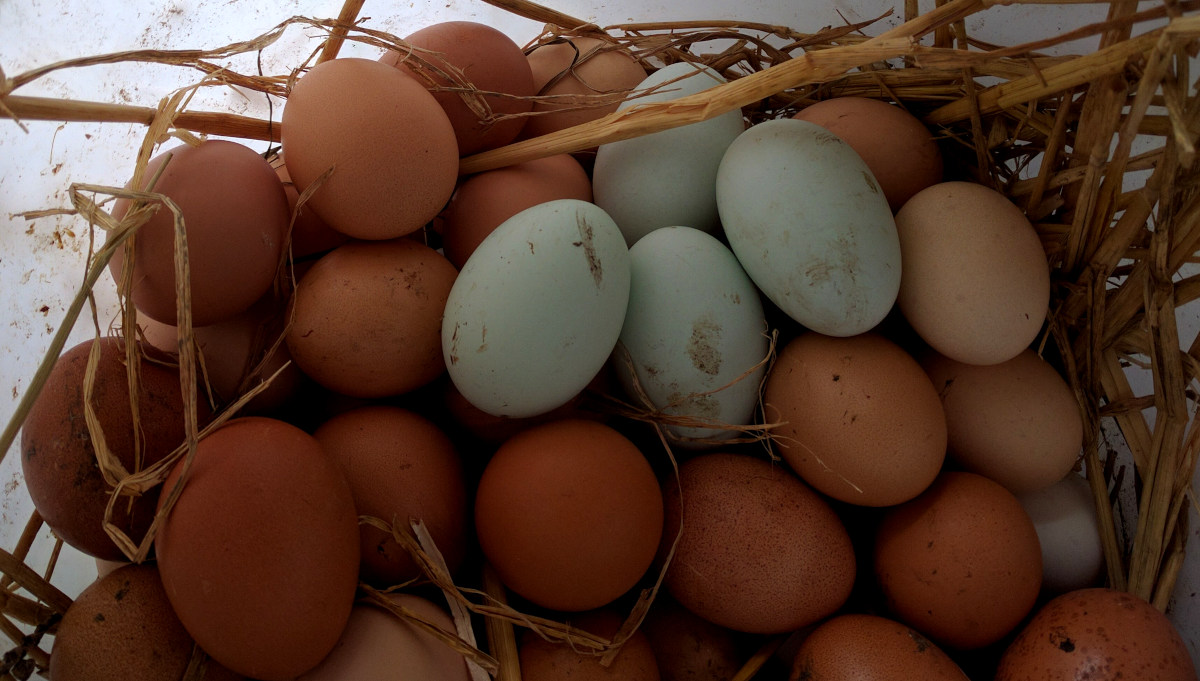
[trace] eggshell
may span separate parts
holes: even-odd
[[[282,115],[281,137],[291,177],[301,193],[332,167],[334,171],[307,202],[332,228],[358,239],[384,240],[399,237],[418,230],[440,212],[452,193],[457,179],[458,150],[453,127],[437,101],[420,83],[390,66],[371,60],[344,57],[316,65],[294,83]]]
[[[1043,489],[1018,495],[1019,500],[1033,521],[1038,534],[1042,552],[1043,574],[1042,587],[1044,592],[1060,594],[1071,590],[1101,586],[1105,572],[1104,555],[1094,497],[1089,484],[1081,475],[1069,474],[1061,480]]]
[[[630,93],[648,74],[628,50],[614,43],[593,38],[565,37],[535,47],[527,55],[537,93],[548,98],[536,102],[533,110],[537,115],[532,116],[521,132],[520,138],[532,138],[601,118],[615,111],[621,102],[612,100],[611,96]]]
[[[680,535],[664,583],[673,597],[692,612],[720,626],[749,633],[784,633],[812,624],[832,614],[848,599],[857,571],[852,545],[843,524],[827,503],[787,470],[767,461],[743,455],[712,452],[681,464],[678,480],[665,483],[666,517],[663,533],[664,551]]]
[[[338,462],[350,485],[359,515],[373,516],[389,523],[394,522],[407,532],[410,520],[423,521],[451,570],[457,569],[466,554],[467,495],[460,459],[449,437],[428,419],[407,410],[381,404],[351,410],[332,417],[314,432],[314,436],[328,454]],[[366,580],[382,587],[392,586],[421,575],[420,568],[389,534],[363,524],[360,528],[362,572]]]
[[[871,330],[890,312],[900,286],[901,257],[895,222],[882,191],[862,159],[844,142],[817,124],[791,119],[775,119],[750,127],[729,146],[720,164],[716,180],[718,211],[731,248],[755,284],[788,316],[812,330],[831,336],[852,336]]]
[[[529,98],[536,93],[531,68],[521,48],[504,33],[488,25],[467,21],[448,21],[430,25],[407,36],[404,41],[421,51],[418,56],[432,64],[434,68],[461,78],[481,92],[501,93],[497,95],[479,95],[475,107],[486,106],[489,115],[502,118],[483,118],[468,105],[460,91],[434,89],[463,87],[456,81],[411,64],[413,57],[390,49],[379,61],[401,68],[428,88],[447,115],[455,131],[459,153],[463,156],[505,145],[514,140],[528,118],[520,115],[531,110],[533,103]]]
[[[940,472],[945,457],[947,437],[946,419],[934,386],[916,361],[891,341],[872,333],[841,339],[808,332],[789,342],[778,355],[763,391],[765,420],[781,424],[770,431],[777,451],[808,484],[833,498],[863,506],[888,506],[908,501],[926,489]]]
[[[155,681],[183,678],[193,654],[195,643],[174,612],[164,590],[157,568],[149,564],[138,565],[130,564],[117,569],[85,588],[77,597],[58,624],[55,634],[49,669],[50,678],[60,681]],[[212,681],[241,678],[210,660],[205,673],[197,678]]]
[[[957,649],[974,649],[993,644],[1015,629],[1032,609],[1040,589],[1042,571],[1041,552],[1036,529],[1018,500],[1002,486],[984,477],[966,472],[944,472],[922,496],[886,512],[875,537],[874,570],[889,609],[897,618],[942,645]]]
[[[660,677],[653,651],[645,635],[636,630],[623,645],[610,666],[604,667],[599,656],[574,649],[567,643],[549,642],[527,630],[522,636],[519,652],[521,677],[525,681],[558,681],[565,678],[574,681],[658,681]],[[615,636],[623,621],[616,613],[601,609],[571,619],[571,625],[610,640]]]
[[[768,348],[766,323],[758,293],[732,253],[711,235],[689,227],[667,227],[653,231],[630,249],[631,277],[629,304],[613,362],[626,393],[637,404],[662,410],[666,413],[690,417],[704,423],[746,425],[754,419]],[[740,431],[697,427],[669,426],[666,431],[675,445],[704,446],[692,438],[727,439]]]
[[[684,608],[663,592],[658,593],[641,627],[653,650],[663,681],[727,681],[735,677],[742,666],[742,659],[733,632],[707,621]]]
[[[634,444],[609,427],[592,421],[568,419],[532,427],[504,442],[487,465],[477,488],[474,518],[480,547],[503,581],[513,591],[538,605],[562,611],[582,611],[606,605],[633,587],[652,563],[662,530],[663,501],[653,470]]]
[[[595,202],[613,217],[631,246],[648,233],[662,227],[684,225],[714,234],[719,228],[715,183],[718,167],[727,148],[746,128],[739,108],[705,121],[599,146],[593,172]],[[622,103],[617,111],[647,103],[664,102],[695,94],[724,83],[725,79],[710,68],[699,68],[689,62],[679,62],[660,69],[637,85],[636,90],[651,92]]]
[[[157,534],[156,543],[162,580],[172,606],[192,637],[217,661],[236,672],[265,681],[289,680],[317,665],[334,647],[347,621],[353,603],[359,568],[359,535],[356,512],[350,488],[337,465],[311,436],[286,423],[261,417],[233,419],[200,442],[180,496]],[[161,505],[184,471],[182,460],[164,483]]]
[[[288,202],[289,214],[292,218],[290,235],[291,255],[292,259],[301,259],[311,255],[327,252],[349,240],[348,236],[335,230],[326,223],[307,202],[297,209],[300,195],[280,155],[274,161],[275,170],[283,185]]]
[[[806,637],[797,652],[790,677],[791,681],[968,681],[968,677],[947,654],[917,631],[896,621],[870,614],[845,614],[833,618],[820,625]]]
[[[878,182],[892,210],[896,211],[918,191],[942,181],[943,161],[933,134],[920,120],[899,106],[880,100],[861,97],[838,97],[817,102],[799,111],[793,118],[818,124],[841,138],[860,155]]]
[[[1054,368],[1031,349],[1026,349],[1010,360],[987,366],[967,365],[933,353],[922,363],[937,388],[946,413],[949,455],[964,468],[995,480],[1016,494],[1035,491],[1050,486],[1068,474],[1080,457],[1083,440],[1083,424],[1075,394]]]
[[[1153,679],[1157,681],[1195,681],[1197,674],[1184,641],[1169,619],[1148,603],[1132,594],[1109,589],[1096,588],[1073,591],[1058,597],[1041,608],[1005,651],[995,677],[995,681],[1074,681],[1080,679]]]
[[[481,243],[462,269],[448,296],[441,331],[442,350],[451,381],[468,401],[489,414],[516,417],[532,416],[557,408],[581,392],[603,366],[617,343],[629,298],[630,263],[628,250],[617,226],[603,210],[587,202],[565,199],[544,203],[521,212],[503,223]]]
[[[487,235],[503,222],[519,212],[539,204],[558,199],[575,199],[589,202],[593,199],[591,181],[581,165],[571,155],[561,154],[472,175],[461,183],[443,214],[444,255],[459,269]]]
[[[903,259],[903,276],[897,302],[905,318],[921,338],[941,354],[966,364],[995,365],[1015,357],[1037,337],[1047,313],[1049,297],[1049,268],[1038,235],[1024,214],[1002,194],[985,186],[966,182],[944,182],[927,188],[911,198],[895,216]]]
[[[341,637],[329,655],[315,668],[299,677],[296,681],[349,681],[355,679],[370,679],[374,681],[467,681],[471,678],[464,657],[432,634],[378,606],[363,604],[354,607]],[[402,593],[394,593],[386,596],[392,603],[416,614],[448,633],[455,633],[453,620],[437,605],[418,596]]]
[[[139,430],[135,436],[125,358],[125,339],[110,336],[78,344],[61,354],[26,419],[21,434],[21,465],[29,495],[42,519],[66,543],[90,555],[109,560],[125,560],[125,556],[103,529],[105,510],[113,488],[101,473],[85,416],[85,376],[92,346],[100,344],[92,401],[108,448],[128,473],[143,470],[164,458],[185,440],[183,407],[179,373],[157,362],[139,362],[140,386],[138,393]],[[112,522],[135,541],[140,542],[154,519],[156,489],[146,495],[114,506]],[[203,402],[197,408],[202,424],[210,415]],[[141,461],[135,451],[136,436],[141,436]]]
[[[375,398],[406,393],[432,381],[444,372],[439,336],[446,301],[457,274],[452,265],[434,250],[407,238],[381,242],[350,242],[323,256],[297,284],[293,298],[293,320],[285,340],[293,358],[306,375],[325,387],[351,397]]]
[[[152,190],[166,196],[178,206],[185,224],[189,257],[192,322],[199,327],[242,312],[269,290],[279,265],[290,215],[283,186],[268,162],[250,147],[224,140],[207,140],[198,146],[180,145],[150,160],[142,181],[143,190],[163,165],[167,165]],[[164,205],[137,231],[132,276],[131,300],[141,313],[163,323],[177,324],[174,252],[175,233],[173,212]],[[119,249],[110,263],[109,269],[118,285],[126,271],[124,249]],[[113,216],[120,219],[126,215],[131,203],[122,197],[113,206]]]

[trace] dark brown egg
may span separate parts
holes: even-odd
[[[100,470],[85,417],[84,400],[85,371],[94,342],[89,340],[66,351],[58,360],[26,420],[22,433],[22,467],[31,499],[44,520],[66,543],[94,557],[122,561],[125,556],[103,529],[104,514],[112,488]],[[123,339],[109,336],[98,341],[99,351],[92,402],[108,448],[128,473],[142,470],[165,457],[185,440],[183,405],[178,372],[156,362],[140,361],[139,417],[140,461],[131,409]],[[112,521],[136,542],[141,541],[154,518],[158,491],[152,491],[130,503],[116,503]],[[202,400],[199,406],[201,423],[207,420],[209,413]]]
[[[968,677],[947,654],[917,631],[898,622],[878,616],[863,614],[849,614],[836,617],[820,625],[806,637],[797,652],[789,681],[968,681]]]
[[[684,608],[660,591],[640,629],[646,634],[654,652],[663,681],[727,681],[735,676],[743,664],[733,632],[707,621]]]
[[[359,535],[356,511],[349,487],[339,468],[312,437],[293,426],[260,416],[232,420],[200,442],[182,492],[155,539],[162,578],[170,602],[189,633],[214,659],[233,670],[261,681],[289,680],[317,665],[332,649],[344,629],[353,604],[359,569]],[[182,461],[163,485],[164,502],[182,473]]]
[[[567,643],[550,642],[527,631],[522,637],[519,655],[522,681],[559,681],[566,678],[575,681],[657,681],[661,678],[651,645],[643,633],[636,631],[624,644],[609,667],[603,666],[600,656],[577,650]],[[598,636],[610,639],[616,634],[624,620],[613,611],[597,610],[569,619],[571,625]]]
[[[533,111],[542,113],[532,116],[521,132],[521,138],[535,137],[597,119],[616,111],[620,101],[604,100],[597,95],[627,94],[647,77],[646,71],[628,50],[615,44],[593,38],[574,37],[539,46],[529,53],[527,58],[532,69],[534,84],[539,95],[550,95],[554,98],[536,102]]]
[[[149,161],[143,187],[165,163],[166,167],[152,191],[166,195],[179,207],[186,226],[191,280],[191,309],[195,326],[206,325],[243,311],[266,293],[274,280],[280,262],[289,216],[284,187],[268,162],[251,148],[231,141],[209,140],[197,146],[183,145],[169,150]],[[133,304],[146,315],[162,323],[177,324],[174,258],[174,215],[165,205],[137,232],[131,295]],[[119,249],[109,266],[115,280],[120,283],[124,270],[124,252]],[[113,215],[121,219],[129,209],[129,202],[122,198],[114,206]]]

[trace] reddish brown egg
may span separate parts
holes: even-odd
[[[410,519],[423,521],[451,570],[456,570],[465,556],[467,543],[467,500],[461,462],[449,437],[430,421],[415,413],[399,408],[381,405],[364,407],[338,414],[320,426],[313,435],[328,454],[338,462],[350,485],[359,514],[397,523],[402,530],[408,531]],[[381,586],[392,586],[421,575],[419,567],[391,535],[364,524],[361,529],[362,574],[366,580]]]
[[[720,626],[751,633],[785,633],[813,623],[835,612],[849,597],[856,575],[855,555],[846,529],[829,505],[783,466],[746,455],[714,453],[692,459],[681,465],[678,481],[665,483],[666,513],[662,542],[665,549],[680,536],[664,582],[673,597],[692,612]]]
[[[406,37],[405,41],[422,52],[416,53],[434,68],[462,79],[479,91],[498,94],[480,95],[469,105],[459,91],[434,89],[463,87],[455,80],[428,69],[408,65],[413,57],[390,49],[379,61],[403,69],[431,91],[454,127],[460,155],[467,155],[505,145],[515,138],[528,119],[520,114],[530,111],[535,90],[531,68],[520,47],[504,33],[488,25],[466,21],[447,21],[423,28]],[[486,112],[476,111],[471,107],[486,107]]]
[[[633,587],[652,563],[662,530],[663,504],[658,484],[650,465],[634,444],[613,429],[592,421],[567,419],[526,429],[502,444],[484,470],[476,495],[475,522],[480,546],[504,583],[516,593],[544,607],[567,611],[588,610],[606,605]]]
[[[291,229],[291,256],[296,260],[315,254],[326,252],[349,240],[348,236],[333,229],[320,217],[312,207],[306,204],[297,209],[300,195],[280,155],[275,162],[275,170],[283,185],[288,202],[289,215],[294,217]]]
[[[1034,525],[1016,497],[998,483],[973,473],[944,472],[922,496],[888,511],[876,533],[873,567],[889,609],[897,618],[944,646],[959,649],[975,649],[995,643],[1015,628],[1032,609],[1040,589],[1042,574],[1041,549]]]
[[[654,652],[663,681],[727,681],[735,676],[742,665],[742,658],[732,632],[695,615],[664,594],[660,592],[640,628],[646,635]]]
[[[85,374],[94,341],[88,340],[66,351],[58,360],[23,425],[21,465],[31,499],[45,522],[67,543],[89,555],[110,560],[123,560],[125,556],[103,529],[105,511],[113,486],[107,482],[99,467],[85,416]],[[183,405],[179,373],[158,362],[141,361],[137,435],[131,409],[123,338],[107,337],[100,339],[92,402],[108,448],[128,473],[142,470],[162,459],[184,441]],[[154,518],[157,493],[156,489],[130,503],[115,503],[112,522],[136,542],[141,541]],[[201,401],[198,416],[205,422],[210,414]],[[140,456],[134,440],[140,436]]]
[[[294,84],[282,116],[282,141],[291,178],[302,192],[329,170],[334,169],[307,202],[332,228],[355,238],[376,240],[398,238],[421,228],[443,209],[457,181],[458,151],[452,125],[435,99],[421,84],[392,67],[373,60],[348,58],[329,60],[312,68]]]
[[[461,183],[443,215],[444,250],[448,259],[460,269],[481,241],[498,226],[513,215],[527,208],[556,199],[575,199],[592,202],[591,182],[583,168],[572,156],[563,154],[518,164],[472,176]]]
[[[231,141],[209,140],[197,146],[183,145],[170,149],[149,161],[142,187],[166,164],[152,191],[166,195],[177,205],[185,222],[190,268],[191,308],[194,325],[206,325],[244,311],[269,290],[280,263],[289,216],[286,197],[282,184],[268,162],[253,149]],[[177,324],[174,259],[175,249],[174,214],[164,205],[136,233],[131,298],[138,310],[159,322]],[[118,250],[109,267],[118,284],[124,275],[124,251]],[[112,210],[115,217],[123,218],[130,205],[126,199],[119,199]]]
[[[940,471],[946,453],[946,418],[933,385],[916,360],[892,342],[874,333],[840,339],[809,332],[788,343],[779,354],[766,383],[764,394],[765,419],[781,425],[771,431],[778,452],[805,481],[821,492],[842,501],[865,506],[889,506],[912,499],[929,486]]]
[[[349,242],[321,258],[298,283],[293,298],[293,322],[285,339],[293,358],[305,374],[324,387],[352,397],[374,398],[400,394],[427,384],[445,371],[440,332],[445,303],[458,272],[445,258],[432,249],[409,239],[399,239],[383,242]]]
[[[789,681],[968,681],[968,677],[947,654],[918,632],[898,622],[878,616],[862,614],[849,614],[836,617],[820,625],[806,637],[797,652]]]
[[[286,423],[261,417],[235,418],[200,442],[180,496],[157,535],[156,544],[163,583],[172,606],[191,635],[214,659],[236,672],[265,681],[288,680],[313,668],[332,650],[344,628],[353,605],[359,568],[359,535],[356,510],[349,486],[337,465],[311,436]],[[182,461],[164,483],[162,498],[164,502],[183,472]]]
[[[563,679],[575,681],[658,681],[660,677],[653,650],[645,635],[637,630],[623,645],[609,667],[604,667],[599,656],[575,649],[568,643],[549,642],[527,630],[522,637],[519,655],[522,681],[559,681]],[[612,640],[624,620],[613,611],[597,610],[570,619],[570,624],[595,635]]]
[[[1004,652],[994,681],[1057,681],[1137,679],[1160,681],[1195,681],[1197,673],[1184,640],[1170,620],[1148,603],[1132,594],[1109,589],[1097,588],[1070,592],[1054,599],[1041,608]]]
[[[521,132],[521,138],[535,137],[597,119],[616,111],[620,102],[598,96],[628,93],[646,78],[646,71],[627,50],[615,44],[593,38],[571,37],[536,47],[527,57],[532,70],[535,88],[539,95],[548,95],[554,98],[536,102],[534,112],[551,112],[532,116]]]

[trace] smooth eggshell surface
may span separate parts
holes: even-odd
[[[563,679],[574,681],[657,681],[661,678],[653,651],[644,633],[635,630],[619,651],[610,666],[602,666],[600,657],[575,650],[567,643],[546,641],[527,630],[522,637],[519,653],[521,677],[524,681],[559,681]],[[622,618],[612,611],[596,610],[571,619],[571,625],[598,636],[610,639],[616,634],[622,623]]]
[[[533,110],[539,113],[531,117],[521,132],[520,138],[532,138],[601,118],[617,110],[621,98],[647,77],[646,71],[628,50],[613,43],[592,38],[567,37],[535,47],[527,56],[537,94],[553,97],[536,102]]]
[[[968,681],[968,677],[947,654],[917,631],[894,620],[867,614],[845,614],[833,618],[820,625],[806,637],[796,653],[790,681]]]
[[[1072,590],[1098,586],[1102,583],[1105,571],[1104,555],[1094,497],[1088,481],[1080,475],[1072,473],[1046,488],[1018,495],[1019,500],[1034,522],[1042,550],[1043,572],[1043,592],[1059,594]]]

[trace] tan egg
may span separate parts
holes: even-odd
[[[447,21],[425,27],[407,36],[404,40],[414,47],[429,51],[417,54],[436,68],[461,78],[481,92],[500,94],[480,95],[476,106],[484,106],[499,119],[489,120],[470,108],[459,91],[433,89],[459,87],[457,81],[425,70],[405,67],[406,55],[390,49],[379,61],[400,68],[428,88],[446,113],[455,131],[460,155],[464,156],[505,145],[515,139],[528,118],[522,115],[532,108],[531,96],[536,93],[529,63],[520,47],[504,33],[488,25],[466,21]]]
[[[415,80],[389,66],[373,60],[346,58],[330,60],[314,67],[295,82],[283,112],[281,136],[291,178],[301,193],[331,168],[335,169],[305,205],[311,206],[332,228],[357,239],[383,240],[403,236],[420,229],[443,209],[457,181],[458,150],[452,125],[432,95]]]
[[[916,630],[890,619],[869,614],[847,614],[835,617],[821,624],[804,639],[793,663],[790,681],[968,681],[968,677],[948,655]]]
[[[943,159],[933,135],[920,120],[902,108],[883,101],[861,97],[837,97],[817,102],[798,112],[792,117],[820,125],[844,140],[863,159],[878,182],[894,212],[920,190],[942,181]]]
[[[763,396],[766,421],[782,424],[770,431],[778,452],[805,481],[821,492],[839,500],[863,506],[889,506],[912,499],[928,487],[940,471],[946,453],[946,418],[933,385],[916,360],[892,342],[875,334],[838,338],[807,332],[788,343],[779,354],[768,377]]]
[[[1017,495],[1043,489],[1060,480],[1069,473],[1080,456],[1083,437],[1083,424],[1075,394],[1055,369],[1029,348],[1008,361],[988,366],[967,365],[939,355],[930,355],[923,364],[939,393],[946,413],[949,455],[965,469],[992,478]]]
[[[981,476],[965,472],[945,472],[921,496],[886,512],[875,537],[874,570],[888,607],[897,618],[942,645],[956,649],[977,649],[994,643],[1015,629],[1035,605],[1042,579],[1041,549],[1035,527],[1018,500],[1001,485]]]
[[[307,256],[326,252],[349,240],[348,236],[333,229],[320,217],[312,207],[306,204],[296,209],[300,194],[291,178],[281,154],[275,160],[274,167],[283,185],[288,200],[289,216],[294,216],[291,234],[291,258],[301,259]]]
[[[293,358],[305,374],[328,389],[353,397],[372,398],[402,394],[427,384],[445,371],[440,332],[446,301],[457,272],[445,258],[432,249],[408,238],[379,242],[350,242],[322,257],[297,284],[293,298],[294,319],[285,339]]]
[[[667,512],[662,539],[664,550],[680,536],[664,582],[671,595],[688,610],[720,626],[749,633],[784,633],[812,624],[834,613],[848,598],[856,576],[855,555],[846,529],[828,504],[783,466],[746,455],[714,453],[692,459],[681,465],[678,482],[667,481],[664,491]]]
[[[507,219],[527,208],[556,199],[575,199],[592,202],[591,182],[582,166],[571,155],[562,154],[473,175],[461,183],[443,214],[444,251],[447,257],[459,270],[482,240]]]
[[[555,99],[539,101],[534,107],[534,112],[552,112],[532,116],[522,131],[521,138],[535,137],[597,119],[616,111],[620,102],[601,103],[596,95],[627,94],[647,77],[646,71],[626,49],[599,39],[572,37],[537,47],[526,56],[532,70],[535,87],[539,95],[552,95]]]
[[[735,676],[742,666],[742,659],[733,632],[707,621],[684,608],[660,591],[640,627],[647,637],[654,652],[663,681],[727,681]]]
[[[338,462],[350,485],[359,515],[374,516],[408,531],[410,519],[423,521],[452,572],[462,563],[467,547],[467,496],[461,462],[449,437],[428,419],[405,409],[380,405],[363,407],[338,414],[324,423],[314,432],[314,436],[328,454]],[[421,575],[420,568],[390,534],[363,524],[360,528],[361,538],[362,572],[365,580],[382,587],[392,586]]]
[[[1047,313],[1049,300],[1049,267],[1038,235],[1024,214],[1002,194],[985,186],[967,182],[943,182],[923,190],[911,198],[895,216],[901,249],[902,273],[897,305],[920,338],[942,354],[963,363],[984,365],[1001,363],[1016,356],[1036,339]]]
[[[549,642],[527,630],[523,633],[519,651],[521,678],[525,681],[559,681],[563,679],[574,681],[657,681],[661,679],[652,648],[645,635],[637,630],[623,645],[610,666],[602,666],[600,656],[578,651],[566,643]],[[567,619],[570,624],[595,635],[611,640],[624,620],[613,611],[597,610]]]

